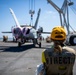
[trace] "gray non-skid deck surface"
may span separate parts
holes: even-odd
[[[37,48],[33,48],[33,45],[31,43],[27,43],[21,47],[17,47],[17,43],[13,43],[9,42],[6,43],[0,42],[0,75],[35,75],[36,66],[41,63],[41,54],[43,50],[47,47],[50,47],[52,45],[50,43],[46,43],[44,40],[42,43],[42,48],[38,48],[38,45]],[[76,75],[76,64],[75,62],[74,68],[73,72],[74,70],[74,75]],[[75,49],[76,49],[76,46],[70,46]]]

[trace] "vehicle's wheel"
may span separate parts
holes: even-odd
[[[34,43],[33,45],[34,49],[36,47]]]
[[[41,48],[41,41],[39,44],[39,48]]]
[[[21,45],[21,42],[18,42],[18,47],[22,46]]]
[[[69,41],[71,45],[76,45],[76,36],[71,36]]]

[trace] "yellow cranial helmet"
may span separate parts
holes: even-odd
[[[66,33],[65,29],[61,26],[56,26],[58,27],[54,27],[52,30],[51,35],[50,39],[51,37],[51,40],[61,40],[61,41],[66,39]]]

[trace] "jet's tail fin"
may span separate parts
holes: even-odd
[[[20,25],[15,14],[14,15],[14,11],[10,8],[9,8],[12,15],[15,21],[16,25],[20,27]]]
[[[37,16],[35,23],[34,28],[37,29],[38,22],[41,10],[40,8],[39,10]]]

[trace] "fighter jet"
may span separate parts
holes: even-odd
[[[26,42],[24,41],[31,39],[32,40],[34,45],[36,45],[36,44],[40,46],[38,47],[41,47],[41,43],[42,39],[41,33],[43,33],[43,32],[43,28],[41,26],[37,31],[37,26],[40,14],[41,10],[40,8],[37,15],[37,18],[34,26],[22,26],[24,27],[20,26],[20,25],[14,12],[10,7],[10,11],[13,17],[16,24],[16,26],[11,28],[11,32],[1,32],[4,33],[12,33],[14,37],[17,41],[18,42],[18,46],[20,46]],[[45,33],[50,33],[48,32],[44,32]]]

